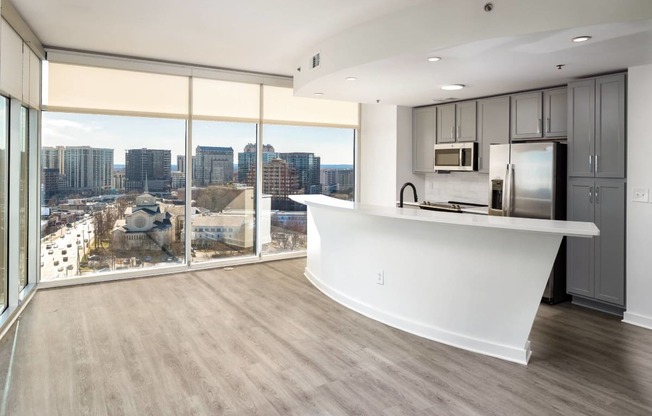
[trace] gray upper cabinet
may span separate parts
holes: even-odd
[[[413,172],[434,172],[434,149],[436,129],[436,107],[426,107],[424,108],[417,108],[413,110]]]
[[[620,74],[596,78],[595,83],[595,176],[603,178],[625,178],[625,172],[625,74]]]
[[[456,142],[472,142],[476,141],[476,101],[469,101],[456,104]]]
[[[449,104],[436,106],[437,129],[436,142],[438,143],[471,142],[476,141],[476,101],[469,101],[453,104]]]
[[[484,173],[488,173],[489,169],[489,152],[491,144],[504,144],[509,143],[510,109],[510,96],[501,96],[499,97],[478,100],[477,105],[477,132],[479,153],[478,160],[478,171]]]
[[[571,177],[593,177],[594,134],[595,116],[595,83],[593,79],[569,83],[567,92],[568,97],[568,175]]]
[[[455,130],[456,126],[455,122],[456,108],[455,104],[448,104],[446,105],[436,106],[437,124],[437,132],[436,139],[437,143],[450,143],[455,142]]]
[[[546,138],[567,137],[567,87],[562,87],[543,91],[543,101],[544,105],[543,109],[544,115],[544,135]]]
[[[511,96],[511,139],[519,139],[542,138],[542,92],[540,91],[517,94]]]
[[[572,178],[568,185],[568,220],[595,222],[600,231],[600,236],[593,239],[567,238],[567,291],[572,294],[624,307],[625,301],[625,180],[579,178]]]
[[[625,178],[625,150],[626,146],[625,131],[625,74],[616,74],[570,83],[568,87],[568,136],[569,156],[568,175],[574,177]]]

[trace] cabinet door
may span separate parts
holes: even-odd
[[[603,178],[625,178],[625,74],[620,74],[596,78],[596,89],[595,114],[595,176]]]
[[[456,131],[456,142],[471,142],[476,141],[476,101],[470,101],[468,102],[458,103],[456,106],[456,120],[457,124]]]
[[[567,90],[568,96],[568,175],[572,177],[593,177],[594,173],[593,161],[594,149],[594,132],[595,80],[587,80],[570,83]]]
[[[477,134],[479,143],[478,147],[480,153],[478,157],[478,171],[484,173],[489,173],[489,153],[491,144],[505,144],[509,143],[509,96],[503,96],[499,97],[479,100],[477,105],[478,113],[478,130]]]
[[[543,94],[544,110],[544,133],[545,137],[567,137],[567,87],[549,90],[545,90]]]
[[[455,142],[455,104],[437,106],[437,143],[448,143]]]
[[[539,90],[538,92],[518,94],[511,96],[512,100],[511,105],[511,138],[516,139],[539,138],[543,137],[541,128],[542,120],[542,94]]]
[[[567,237],[567,293],[594,298],[594,239],[589,238]],[[568,182],[568,210],[567,214],[568,220],[594,222],[594,199],[595,185],[593,180],[579,179],[573,179]]]
[[[600,231],[600,236],[595,238],[595,298],[604,301],[621,306],[625,305],[624,299],[625,283],[625,185],[623,180],[610,181],[606,180],[596,180],[595,197],[595,221]]]
[[[436,111],[435,107],[427,107],[425,108],[418,108],[413,110],[413,171],[418,172],[434,172],[434,150],[436,127]]]

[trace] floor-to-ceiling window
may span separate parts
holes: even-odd
[[[19,194],[19,261],[18,265],[19,291],[25,288],[28,282],[28,235],[29,229],[28,225],[29,217],[29,177],[30,173],[29,168],[29,139],[30,135],[29,122],[29,109],[22,105],[20,117],[20,139],[19,143],[20,149]]]
[[[263,245],[263,254],[271,254],[305,250],[306,244],[307,211],[305,206],[291,200],[289,196],[299,194],[321,194],[346,200],[353,200],[354,190],[354,129],[344,128],[281,125],[270,124],[264,126],[264,137],[275,157],[264,160],[263,171],[263,200],[269,200],[270,239]]]
[[[8,132],[8,99],[0,95],[0,312],[5,310],[8,304],[7,255],[7,232],[6,223],[8,207],[7,188],[7,168],[8,156],[7,152]]]
[[[45,281],[120,271],[133,272],[164,266],[222,263],[241,258],[298,252],[306,249],[306,209],[288,198],[294,194],[322,194],[351,201],[354,196],[354,154],[358,104],[294,97],[291,88],[264,85],[264,78],[240,82],[222,80],[220,71],[200,70],[202,76],[168,75],[177,69],[167,67],[166,74],[61,63],[49,63],[48,98],[42,117],[41,180],[42,219],[41,246],[41,280]]]
[[[127,116],[44,112],[42,118],[41,179],[42,201],[42,217],[41,250],[42,254],[41,281],[106,272],[134,270],[183,263],[185,259],[185,176],[180,173],[179,161],[185,161],[185,147],[186,125],[184,120]]]

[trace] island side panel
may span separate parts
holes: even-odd
[[[541,297],[562,237],[551,234],[464,226],[364,215],[353,209],[348,210],[321,206],[309,206],[314,228],[309,232],[307,274],[316,286],[337,301],[370,317],[415,334],[470,350],[526,364],[529,355],[528,338]],[[384,285],[375,282],[380,271],[384,276]],[[312,237],[317,232],[318,240]]]

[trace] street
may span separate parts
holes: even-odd
[[[46,281],[75,276],[79,275],[78,269],[79,263],[84,254],[88,252],[94,237],[94,227],[92,218],[85,218],[85,219],[72,223],[72,227],[64,227],[56,232],[41,239],[41,280]]]

